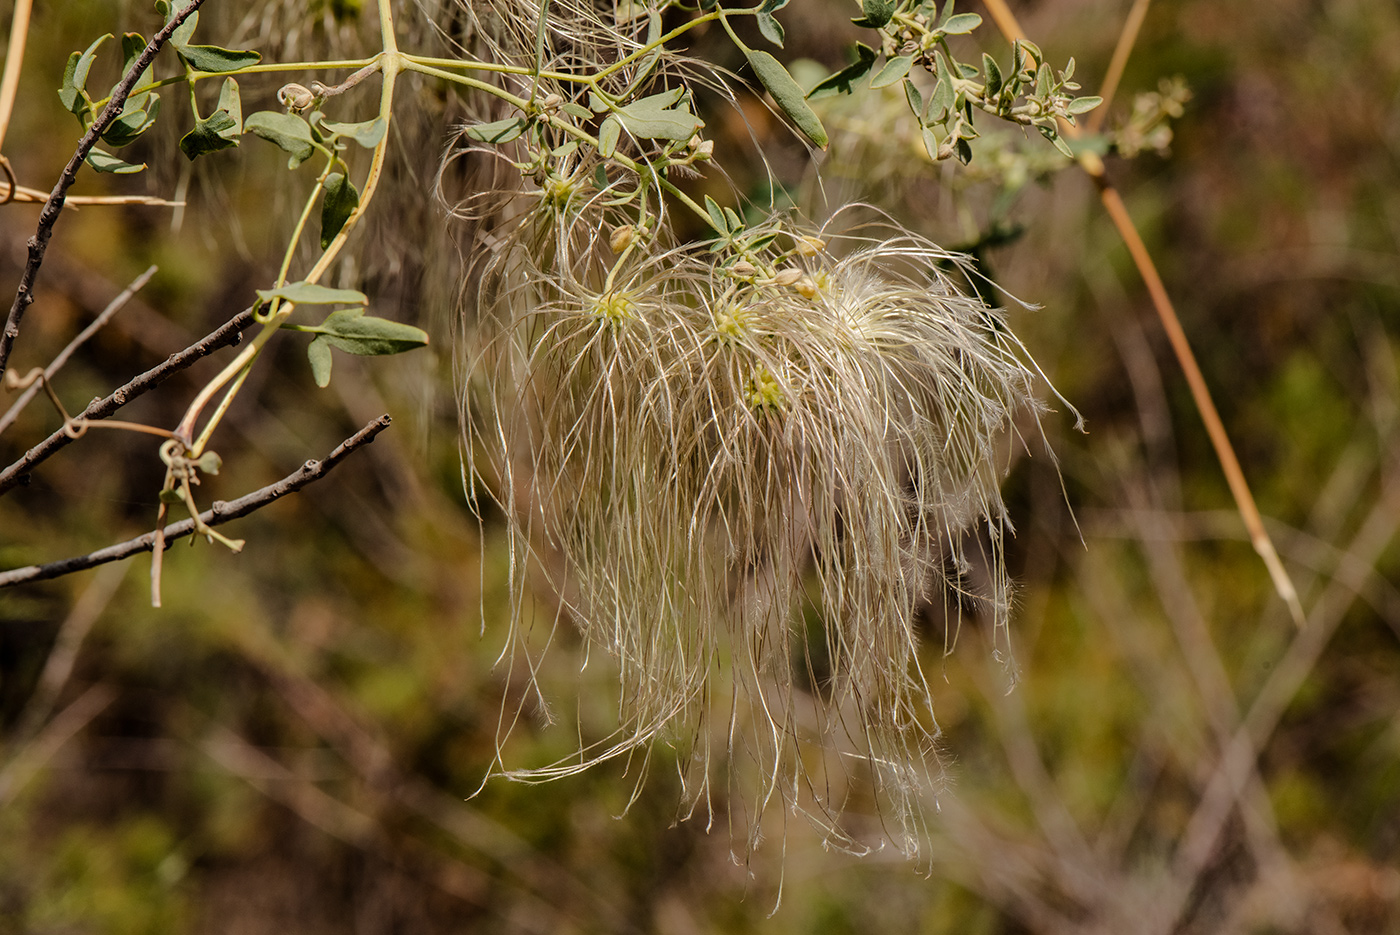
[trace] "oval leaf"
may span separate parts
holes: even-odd
[[[852,64],[821,81],[806,95],[809,101],[839,94],[852,94],[854,82],[869,72],[878,55],[873,48],[857,42],[856,47],[857,60]]]
[[[981,25],[982,19],[980,15],[973,13],[962,13],[953,16],[939,26],[939,30],[948,35],[960,35],[970,33]]]
[[[340,232],[349,218],[359,205],[359,194],[356,188],[342,173],[332,173],[327,179],[324,186],[325,192],[323,199],[321,221],[321,248],[326,249]]]
[[[146,168],[146,164],[130,164],[94,146],[90,151],[85,160],[87,164],[97,172],[113,174],[131,174],[139,172]]]
[[[332,357],[330,345],[323,338],[318,336],[309,343],[307,350],[307,355],[312,371],[313,377],[318,387],[325,388],[329,384],[332,366]]]
[[[176,49],[178,55],[189,67],[195,70],[208,73],[221,73],[234,72],[261,62],[261,53],[249,50],[232,50],[210,45],[185,45]]]
[[[340,123],[328,121],[322,121],[319,126],[327,132],[336,136],[346,137],[353,140],[364,148],[371,149],[378,145],[384,137],[387,130],[387,123],[381,118],[377,117],[372,120],[356,123]]]
[[[299,305],[312,304],[347,304],[366,305],[369,301],[364,294],[355,290],[335,289],[303,281],[268,290],[257,290],[257,295],[262,302],[270,302],[279,298]]]
[[[528,120],[523,117],[515,117],[489,123],[476,125],[465,128],[464,134],[472,139],[491,144],[501,144],[515,139],[521,135],[528,125]]]
[[[616,117],[610,116],[600,124],[598,139],[598,152],[604,158],[609,158],[614,154],[620,138],[621,126]]]
[[[318,334],[318,339],[340,350],[360,356],[379,356],[395,354],[426,346],[429,342],[428,334],[420,329],[403,323],[363,315],[362,309],[346,309],[331,313],[320,326],[309,329]]]
[[[751,66],[778,105],[807,137],[820,148],[825,149],[829,142],[827,134],[818,117],[807,103],[802,89],[782,65],[768,52],[745,49],[746,55]]]
[[[913,60],[912,56],[902,55],[888,60],[886,64],[876,75],[871,78],[870,85],[871,89],[879,89],[893,84],[902,80],[909,72],[912,66]]]
[[[273,143],[292,156],[291,163],[293,168],[311,156],[314,151],[310,126],[299,116],[289,113],[270,111],[260,111],[249,116],[244,124],[244,132],[250,132]]]

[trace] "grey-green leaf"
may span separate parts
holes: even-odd
[[[704,199],[705,207],[712,225],[718,234],[724,235],[728,233],[728,225],[721,208],[715,200],[707,194]]]
[[[403,323],[363,315],[362,309],[343,309],[330,314],[322,324],[310,329],[332,347],[360,356],[379,356],[401,353],[429,344],[428,334],[420,329]]]
[[[1090,111],[1102,104],[1102,98],[1097,96],[1087,96],[1074,99],[1066,106],[1066,112],[1071,115],[1079,115]]]
[[[807,137],[820,148],[825,149],[829,142],[827,134],[818,117],[807,103],[802,89],[782,65],[768,52],[745,49],[749,63],[778,105]]]
[[[244,131],[252,133],[274,144],[291,155],[290,165],[293,169],[311,156],[314,151],[310,126],[299,116],[285,112],[261,111],[248,116],[244,124]]]
[[[770,42],[779,47],[783,47],[785,39],[785,31],[782,25],[771,13],[761,10],[756,15],[756,23],[761,35]]]
[[[329,133],[351,139],[366,149],[372,149],[378,145],[384,137],[387,130],[387,124],[380,116],[371,120],[354,123],[342,123],[327,121],[321,121],[320,127]]]
[[[856,25],[871,28],[879,28],[888,24],[892,17],[896,6],[895,0],[862,0],[863,19],[852,20]]]
[[[922,122],[924,105],[924,101],[921,93],[912,81],[905,78],[903,85],[908,105],[912,113]]]
[[[806,95],[810,101],[839,94],[849,94],[853,92],[853,83],[869,72],[877,58],[877,54],[874,49],[861,43],[856,44],[857,61],[821,81]]]
[[[599,128],[598,139],[598,152],[604,158],[610,158],[615,152],[619,141],[621,130],[621,125],[615,117],[611,115],[602,122]]]
[[[871,89],[878,89],[891,85],[904,79],[911,69],[913,61],[912,55],[901,55],[889,59],[883,68],[871,78],[870,85]]]
[[[257,64],[262,60],[259,52],[248,50],[232,50],[210,45],[186,45],[176,47],[177,54],[190,67],[195,70],[208,73],[224,73],[233,72]]]
[[[87,79],[98,49],[108,39],[112,38],[112,34],[108,33],[98,38],[82,53],[72,53],[66,65],[59,93],[61,101],[66,109],[75,114],[81,114],[87,110],[88,103],[84,94]]]
[[[963,13],[952,16],[939,26],[939,30],[948,35],[960,35],[970,33],[981,25],[982,19],[980,15],[973,13]]]
[[[704,123],[700,119],[691,114],[682,100],[685,88],[677,87],[638,100],[618,110],[617,115],[626,129],[635,137],[654,139],[689,140]]]
[[[312,371],[314,381],[318,387],[325,388],[329,384],[332,366],[332,357],[330,344],[322,337],[318,336],[309,343],[307,350],[307,355]]]
[[[237,120],[222,108],[213,112],[208,118],[198,121],[195,127],[180,140],[179,145],[182,152],[192,161],[200,156],[237,146],[238,140],[236,135],[230,136],[237,128]]]
[[[335,289],[304,281],[300,281],[268,290],[257,290],[257,295],[262,302],[269,302],[279,299],[301,305],[330,304],[343,304],[366,305],[369,299],[361,292],[355,290]]]
[[[143,97],[147,99],[141,103],[148,106],[126,107],[120,116],[102,133],[102,140],[112,146],[118,148],[128,145],[136,140],[154,123],[160,108],[160,98],[154,94]]]
[[[983,73],[985,77],[985,90],[984,99],[989,103],[999,92],[1003,83],[1003,78],[999,67],[994,58],[987,53],[983,53]]]
[[[515,117],[489,123],[476,125],[465,128],[464,134],[472,139],[491,144],[502,144],[515,139],[521,135],[528,126],[528,120],[523,117]]]
[[[324,184],[325,193],[323,199],[321,221],[321,248],[326,249],[340,232],[349,218],[359,205],[359,193],[355,186],[341,173],[331,173]]]
[[[94,146],[85,159],[87,164],[97,172],[115,174],[132,174],[146,169],[146,164],[130,164]]]

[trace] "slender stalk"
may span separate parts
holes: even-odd
[[[17,0],[12,21],[3,75],[0,79],[0,152],[2,152],[5,138],[13,112],[24,55],[26,49],[32,0]]]
[[[1202,419],[1254,548],[1266,566],[1276,591],[1288,607],[1295,624],[1302,628],[1306,620],[1297,591],[1272,542],[1180,321],[1154,263],[1119,194],[1107,177],[1103,162],[1096,154],[1086,151],[1079,156],[1079,164],[1094,180],[1105,208],[1124,242],[1144,282],[1190,388],[1193,400]],[[985,0],[987,9],[1008,41],[1028,38],[1003,0]],[[1061,122],[1062,133],[1073,138],[1081,135],[1078,127]]]
[[[1085,128],[1090,134],[1098,132],[1107,116],[1127,63],[1152,0],[1135,0],[1122,29],[1099,93],[1103,103],[1087,116]]]

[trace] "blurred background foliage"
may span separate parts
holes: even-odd
[[[299,341],[285,340],[242,395],[216,444],[226,468],[202,493],[227,500],[280,477],[384,410],[396,425],[325,480],[229,528],[250,542],[243,554],[179,545],[165,559],[165,609],[149,607],[145,559],[0,593],[0,933],[503,932],[1400,932],[1400,461],[1400,311],[1400,10],[1376,0],[1157,0],[1150,9],[1108,122],[1126,121],[1135,95],[1179,75],[1192,92],[1168,149],[1108,165],[1160,266],[1310,621],[1297,633],[1252,549],[1139,279],[1082,173],[1044,174],[1048,145],[1000,175],[931,163],[878,103],[825,105],[834,140],[817,181],[805,151],[760,104],[706,116],[736,188],[758,198],[773,184],[815,218],[844,199],[865,199],[943,244],[971,248],[1009,293],[1043,307],[1011,318],[1049,377],[1089,421],[1082,435],[1064,410],[1045,420],[1060,471],[1037,443],[1009,475],[1018,683],[1013,692],[975,615],[954,635],[930,612],[925,647],[951,780],[930,820],[929,863],[827,852],[801,818],[770,814],[768,840],[749,858],[718,819],[678,821],[679,789],[664,748],[629,811],[639,764],[608,766],[542,787],[480,781],[494,758],[498,711],[526,687],[498,658],[507,606],[507,555],[497,520],[474,521],[462,490],[450,339],[461,260],[432,196],[433,169],[455,110],[440,88],[417,86],[422,111],[402,128],[394,178],[336,283],[366,289],[379,313],[430,329],[433,349],[369,364],[340,355],[330,390],[314,389]],[[255,144],[188,168],[174,155],[175,119],[141,147],[153,170],[133,180],[82,175],[79,192],[185,193],[186,209],[84,207],[61,218],[13,366],[41,366],[149,262],[160,274],[65,370],[56,388],[72,411],[197,338],[250,302],[250,284],[270,281],[288,221],[280,156]],[[83,553],[150,528],[161,474],[153,443],[137,435],[92,432],[0,501],[0,559],[7,568]],[[146,4],[39,3],[6,152],[22,183],[47,190],[79,135],[54,96],[67,54],[106,30],[155,28]],[[355,50],[374,15],[357,2],[209,2],[203,34],[287,58]],[[549,727],[534,706],[504,751],[511,766],[553,761],[607,720],[614,701],[608,672],[562,627],[540,677],[559,722]],[[1075,56],[1086,93],[1095,93],[1129,6],[1124,0],[1035,0],[1014,8],[1053,62]],[[856,34],[836,0],[796,0],[785,14],[787,56],[836,67]],[[0,207],[0,272],[15,283],[38,211],[15,203]],[[125,418],[170,426],[214,362],[131,406]],[[56,414],[36,402],[0,440],[5,464],[57,425]],[[737,69],[731,46],[713,36],[694,50]],[[989,22],[972,38],[1004,60],[1009,52]],[[1235,795],[1219,776],[1230,759],[1246,764]]]

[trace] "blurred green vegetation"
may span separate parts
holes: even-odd
[[[462,490],[451,351],[457,249],[429,194],[452,105],[427,86],[381,212],[353,245],[343,284],[366,288],[381,313],[431,329],[436,350],[367,363],[339,356],[331,389],[315,390],[299,342],[283,341],[240,399],[216,444],[226,467],[201,493],[230,500],[324,454],[368,418],[389,410],[395,426],[325,480],[230,527],[246,551],[180,546],[166,554],[163,609],[150,608],[146,556],[107,580],[96,572],[0,592],[0,933],[491,932],[1400,932],[1400,475],[1400,183],[1400,11],[1375,0],[1159,0],[1149,11],[1110,120],[1165,76],[1182,75],[1194,94],[1167,153],[1108,164],[1161,269],[1314,629],[1296,633],[1251,547],[1141,284],[1085,178],[1072,171],[1006,193],[901,149],[833,135],[823,190],[812,185],[804,153],[760,107],[711,119],[739,187],[865,199],[944,244],[975,243],[1006,221],[1022,233],[979,252],[986,269],[1013,295],[1044,307],[1011,316],[1025,343],[1090,426],[1082,436],[1063,407],[1045,420],[1054,458],[1035,442],[1010,474],[1016,690],[972,612],[954,641],[931,609],[925,651],[951,780],[930,820],[927,864],[828,852],[801,817],[769,814],[756,852],[730,836],[724,783],[714,789],[716,818],[682,817],[673,753],[662,744],[630,810],[642,764],[612,764],[544,786],[488,782],[502,709],[525,714],[504,751],[508,767],[550,763],[606,730],[615,705],[605,660],[588,660],[565,623],[539,676],[556,722],[531,700],[519,667],[497,662],[508,608],[506,541],[495,516],[474,520]],[[178,231],[169,208],[86,208],[63,215],[13,365],[41,366],[148,262],[162,267],[149,288],[67,366],[56,388],[72,411],[210,330],[250,301],[249,284],[271,278],[292,199],[271,181],[285,159],[252,147],[184,169],[171,130],[141,147],[153,170],[133,180],[82,175],[80,192],[189,193]],[[93,431],[0,501],[0,559],[6,568],[84,553],[150,528],[162,471],[148,438]],[[22,183],[47,190],[79,134],[54,97],[66,55],[108,29],[154,29],[145,4],[39,3],[6,150]],[[210,0],[208,34],[309,53],[353,50],[369,11],[360,2],[258,3],[262,18]],[[1055,61],[1075,55],[1086,91],[1094,92],[1130,4],[1116,0],[1018,4],[1025,27]],[[1200,806],[1240,718],[1294,675],[1241,800],[1209,817]],[[836,64],[851,40],[841,3],[793,0],[785,55]],[[132,405],[124,418],[169,426],[215,361]],[[0,206],[0,273],[15,283],[37,210]],[[107,588],[70,671],[47,699],[40,674],[80,626],[75,609]],[[6,464],[58,424],[40,399],[0,439]],[[1218,834],[1188,873],[1191,835],[1213,822]],[[742,167],[751,132],[770,157]],[[549,595],[541,594],[534,625],[552,626]],[[989,21],[976,39],[1005,58]]]

